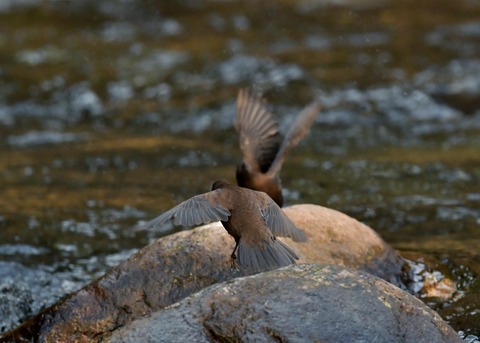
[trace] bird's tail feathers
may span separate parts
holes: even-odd
[[[274,237],[273,236],[272,240],[260,246],[254,246],[244,243],[240,240],[237,252],[237,259],[238,263],[241,267],[254,272],[258,272],[275,269],[293,264],[299,257],[292,249],[282,242]]]

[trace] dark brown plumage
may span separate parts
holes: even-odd
[[[321,107],[319,103],[315,101],[303,109],[289,129],[284,139],[279,131],[278,124],[265,106],[262,97],[251,95],[247,89],[241,89],[237,98],[237,110],[235,126],[238,133],[240,146],[243,156],[243,162],[237,166],[236,177],[239,186],[265,192],[281,207],[283,203],[283,198],[279,174],[285,155],[308,133],[313,122]]]
[[[176,225],[193,226],[212,222],[221,221],[225,229],[237,242],[231,258],[233,268],[236,262],[243,268],[256,272],[268,270],[292,264],[298,257],[294,251],[274,236],[281,236],[290,237],[295,241],[303,241],[307,239],[304,233],[294,225],[276,204],[267,194],[236,186],[222,180],[213,182],[212,191],[195,196],[183,202],[142,226],[147,229],[170,220]]]

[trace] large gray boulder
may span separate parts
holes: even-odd
[[[121,327],[132,321],[170,305],[210,285],[246,275],[243,271],[231,271],[229,258],[234,246],[234,241],[218,222],[216,223],[164,237],[137,252],[130,258],[78,291],[70,294],[14,330],[3,336],[6,341],[12,340],[31,339],[41,341],[76,341],[83,342],[101,341],[104,335]],[[296,250],[301,258],[300,262],[311,263],[329,263],[366,271],[402,287],[402,271],[405,261],[369,227],[337,211],[314,205],[296,205],[285,209],[286,213],[297,226],[304,230],[308,237],[308,241],[304,243],[295,243],[288,239],[283,241]]]
[[[107,341],[113,343],[158,342],[345,342],[433,343],[461,342],[459,336],[436,313],[415,297],[386,282],[367,273],[332,265],[304,265],[287,267],[211,286],[177,303],[115,331]]]

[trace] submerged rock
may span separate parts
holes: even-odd
[[[41,341],[100,341],[104,335],[117,329],[132,321],[170,305],[210,285],[246,275],[243,271],[231,271],[230,266],[230,255],[234,247],[234,241],[219,223],[215,223],[165,237],[144,248],[100,278],[48,308],[17,329],[7,334],[4,338],[13,340],[30,339]],[[288,239],[283,240],[295,250],[301,258],[300,262],[311,263],[328,263],[367,271],[402,287],[402,268],[405,261],[369,227],[342,213],[315,205],[297,205],[284,209],[291,220],[307,234],[309,240],[304,243],[296,243]]]
[[[304,265],[288,267],[211,286],[173,305],[115,331],[108,342],[223,342],[227,341],[278,342],[292,341],[299,342],[449,342],[461,342],[459,336],[436,313],[415,297],[372,275],[332,265]]]

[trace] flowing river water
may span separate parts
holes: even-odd
[[[29,292],[45,295],[30,308],[31,314],[104,273],[155,238],[179,229],[171,227],[161,232],[131,232],[129,226],[156,215],[191,196],[208,191],[212,180],[224,178],[233,182],[236,165],[241,159],[233,124],[237,91],[244,86],[263,94],[285,129],[299,110],[316,96],[324,106],[308,137],[288,156],[281,173],[287,204],[313,203],[339,210],[371,226],[406,257],[426,263],[457,283],[458,291],[453,300],[422,299],[463,335],[480,335],[480,77],[480,2],[476,0],[450,1],[441,0],[407,1],[366,0],[358,1],[283,0],[273,1],[146,1],[137,0],[75,1],[5,0],[0,3],[0,289],[7,290],[15,284],[18,297],[27,297]],[[1,332],[17,325],[22,318],[2,318]]]

